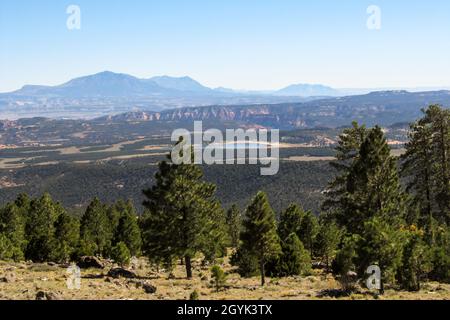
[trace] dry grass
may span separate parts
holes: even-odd
[[[157,292],[153,294],[148,294],[130,279],[114,279],[106,276],[111,264],[103,270],[92,269],[82,270],[81,288],[71,290],[67,288],[66,282],[69,276],[64,266],[51,266],[47,264],[15,263],[0,262],[0,278],[7,274],[15,274],[15,280],[11,282],[0,282],[0,299],[26,300],[35,299],[37,291],[53,292],[58,294],[62,299],[71,300],[119,300],[128,299],[151,300],[186,300],[195,289],[200,295],[200,299],[209,300],[224,300],[228,299],[247,300],[281,299],[286,300],[336,299],[329,296],[320,297],[323,292],[339,289],[340,285],[331,275],[325,274],[320,271],[315,271],[313,275],[306,277],[296,277],[268,279],[266,287],[259,287],[260,279],[257,277],[245,279],[232,271],[227,259],[222,266],[228,274],[227,287],[218,293],[210,284],[210,267],[200,265],[199,261],[194,262],[194,280],[185,279],[184,267],[178,264],[173,273],[174,277],[169,279],[167,273],[150,268],[145,260],[141,259],[130,268],[136,272],[140,279],[157,287]],[[426,283],[420,292],[401,292],[389,289],[380,299],[445,299],[450,300],[450,284]],[[369,292],[363,290],[359,292],[339,299],[375,299],[374,295]]]

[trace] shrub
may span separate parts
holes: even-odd
[[[127,246],[123,242],[119,242],[116,246],[112,248],[111,253],[111,258],[117,263],[122,266],[126,266],[130,263],[131,255],[131,254]]]
[[[216,265],[211,268],[211,273],[212,281],[215,287],[217,292],[222,288],[223,288],[226,282],[226,275],[222,268],[219,266]]]

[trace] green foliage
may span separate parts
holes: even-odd
[[[382,285],[385,283],[395,283],[395,277],[402,265],[403,249],[407,235],[399,223],[379,217],[375,217],[364,223],[363,237],[361,237],[357,247],[357,264],[359,276],[363,277],[367,268],[372,265],[378,265],[382,271]]]
[[[281,240],[283,241],[289,237],[294,232],[299,238],[301,234],[302,221],[306,214],[303,209],[296,204],[291,204],[287,209],[281,212],[279,220],[278,229],[278,233]]]
[[[119,217],[116,230],[115,228],[114,244],[115,243],[123,242],[127,247],[129,249],[132,256],[138,256],[140,253],[142,243],[141,234],[137,219],[137,215],[133,205],[130,201],[126,202],[120,201],[116,205],[117,210],[119,213]]]
[[[257,256],[248,251],[244,247],[240,246],[232,255],[230,260],[230,264],[237,267],[236,272],[242,277],[252,277],[258,275],[259,267],[260,267]]]
[[[62,212],[55,223],[54,251],[51,256],[51,260],[57,262],[69,262],[74,253],[79,242],[80,225],[78,220],[64,212]]]
[[[27,243],[25,235],[25,217],[22,213],[19,207],[15,204],[7,204],[4,208],[0,208],[0,235],[3,235],[8,241],[4,241],[5,250],[9,251],[2,254],[5,256],[8,256],[8,259],[12,259],[18,261],[24,259],[24,252]]]
[[[413,202],[411,210],[418,209],[419,215],[417,221],[409,221],[409,223],[418,223],[420,227],[424,227],[427,232],[427,242],[430,243],[434,240],[431,231],[433,230],[432,221],[436,220],[441,224],[445,223],[450,225],[450,167],[449,163],[450,145],[450,111],[437,105],[433,105],[423,111],[424,117],[412,124],[409,135],[410,140],[406,146],[406,152],[402,157],[402,175],[406,178],[407,184],[407,189],[412,195]]]
[[[424,234],[422,230],[418,230],[415,225],[411,226],[407,236],[408,236],[407,242],[404,248],[402,262],[402,268],[400,274],[401,283],[403,288],[412,291],[419,291],[421,287],[420,284],[431,270],[432,269],[431,258],[431,252],[429,248],[423,240]]]
[[[247,254],[255,256],[258,260],[261,277],[261,284],[265,285],[265,265],[268,260],[280,254],[281,252],[280,241],[277,233],[275,215],[269,203],[267,196],[264,192],[259,192],[252,201],[245,211],[245,215],[243,223],[243,230],[241,234],[241,245],[240,249]]]
[[[28,242],[25,254],[26,259],[41,262],[51,260],[55,246],[56,241],[55,234],[55,224],[60,214],[64,214],[64,209],[58,204],[53,202],[49,194],[44,194],[41,198],[32,200],[30,206],[26,227],[26,233]]]
[[[226,278],[227,278],[225,273],[221,267],[217,265],[216,265],[211,268],[211,273],[212,281],[216,289],[216,292],[220,292],[218,291],[225,286],[226,282]]]
[[[147,199],[143,204],[147,208],[146,221],[142,224],[145,228],[143,237],[146,242],[144,245],[146,253],[150,258],[159,261],[172,261],[179,257],[184,257],[185,261],[187,277],[192,278],[192,271],[191,260],[197,252],[202,252],[211,260],[221,252],[213,252],[223,250],[223,244],[225,239],[224,220],[224,214],[219,202],[214,198],[216,186],[202,180],[203,174],[198,166],[189,164],[175,164],[164,161],[159,164],[159,171],[156,175],[156,185],[143,192]],[[181,140],[177,146],[183,142]]]
[[[92,202],[90,203],[81,219],[80,234],[80,239],[86,243],[88,247],[93,248],[95,244],[95,255],[104,255],[106,256],[111,247],[113,235],[107,213],[107,207],[103,204],[102,204],[98,198],[94,198]]]
[[[12,242],[5,234],[1,233],[0,234],[0,260],[10,260],[19,261],[21,260],[23,256],[23,252],[18,247],[14,246]]]
[[[270,260],[267,266],[267,274],[273,277],[281,277],[299,275],[308,275],[311,271],[311,258],[309,252],[306,250],[296,234],[294,232],[282,242],[282,254],[279,256]]]
[[[189,300],[196,301],[194,300],[199,300],[199,294],[197,290],[194,290],[190,295]]]
[[[431,256],[432,264],[433,268],[430,274],[430,278],[439,281],[450,283],[450,227],[444,226],[439,226],[435,232],[436,234],[436,239],[434,244],[431,248]]]
[[[298,232],[299,233],[299,237],[301,241],[310,252],[311,256],[313,256],[314,242],[317,235],[319,231],[319,225],[316,217],[312,212],[306,212],[301,221],[300,228]]]
[[[322,220],[320,224],[319,231],[315,240],[315,253],[318,258],[319,256],[321,260],[326,263],[327,268],[329,268],[331,262],[334,258],[339,245],[341,241],[342,231],[335,222],[331,221]]]
[[[131,255],[130,251],[124,242],[119,242],[112,248],[111,253],[111,258],[117,263],[122,266],[126,266],[130,263]]]
[[[226,219],[228,235],[231,247],[237,248],[239,244],[239,240],[241,229],[242,222],[241,221],[241,214],[237,205],[232,205],[232,206],[227,212],[227,217]]]

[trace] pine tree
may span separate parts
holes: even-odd
[[[277,277],[282,277],[298,275],[308,275],[311,271],[311,260],[310,253],[304,248],[303,244],[295,233],[291,233],[281,244],[282,251],[281,255],[270,260],[267,267],[267,274]]]
[[[310,251],[311,257],[313,256],[314,242],[319,230],[319,225],[317,219],[311,211],[307,211],[301,221],[299,232],[299,237],[302,242],[305,246],[306,249]]]
[[[315,243],[315,251],[316,255],[322,259],[325,263],[328,271],[330,263],[334,258],[341,240],[342,235],[342,231],[335,222],[321,221],[319,231],[316,238]]]
[[[117,203],[116,207],[120,215],[115,234],[114,239],[115,243],[123,242],[129,250],[132,256],[138,256],[140,253],[142,242],[141,236],[141,232],[138,224],[137,215],[133,204],[129,201],[126,203],[122,201]]]
[[[336,177],[329,183],[327,191],[325,193],[326,199],[323,204],[322,207],[330,218],[334,219],[341,227],[353,225],[352,216],[347,213],[352,209],[352,203],[348,196],[350,192],[348,182],[350,173],[355,161],[358,159],[361,146],[366,139],[369,131],[365,126],[359,126],[358,122],[353,122],[351,128],[345,129],[339,137],[336,149],[336,161],[329,163],[337,172]]]
[[[59,215],[59,216],[55,223],[55,227],[54,250],[50,259],[57,262],[68,262],[75,251],[77,246],[79,242],[79,238],[80,224],[78,220],[64,212]]]
[[[51,258],[54,250],[55,238],[55,223],[64,210],[59,204],[54,203],[49,194],[45,193],[41,198],[32,200],[26,226],[27,246],[25,253],[25,257],[34,261],[42,262],[47,261]]]
[[[8,253],[9,258],[18,261],[24,259],[24,252],[26,248],[25,226],[26,224],[25,218],[22,214],[20,209],[14,204],[7,204],[4,208],[0,208],[0,234],[4,235],[8,239],[9,255]]]
[[[221,266],[216,265],[211,268],[211,272],[212,282],[213,282],[216,289],[216,292],[219,292],[221,288],[222,288],[225,286],[227,277],[225,273],[222,268],[219,267]]]
[[[372,218],[377,216],[394,217],[404,217],[406,210],[406,196],[403,192],[400,183],[397,168],[397,162],[395,157],[391,156],[389,147],[382,131],[379,127],[371,129],[366,139],[361,146],[358,157],[353,164],[347,179],[347,187],[348,193],[346,197],[347,209],[345,214],[349,217],[345,226],[350,233],[362,234],[364,223]]]
[[[278,232],[279,236],[282,241],[286,240],[293,232],[300,238],[301,223],[306,214],[303,209],[296,204],[291,204],[287,209],[281,212],[279,220],[278,228]]]
[[[423,240],[424,232],[416,227],[415,225],[412,225],[407,235],[407,241],[403,251],[402,266],[400,276],[403,288],[410,291],[419,291],[421,287],[421,282],[426,275],[432,270],[431,257],[431,253],[430,249]]]
[[[442,223],[450,224],[450,143],[450,109],[443,109],[437,105],[431,105],[426,112],[426,117],[430,119],[433,134],[433,138],[432,142],[433,150],[434,176],[436,193],[436,199],[439,209],[439,214],[436,218]]]
[[[384,293],[384,283],[395,283],[395,277],[402,265],[402,258],[404,246],[406,239],[406,234],[402,228],[400,219],[393,219],[389,220],[383,217],[377,216],[370,219],[364,223],[363,237],[360,237],[357,247],[357,266],[359,275],[362,277],[365,273],[368,267],[372,265],[378,265],[382,271],[381,287],[380,292]]]
[[[80,239],[85,243],[84,247],[94,247],[94,255],[107,255],[107,254],[111,248],[112,238],[111,228],[107,213],[107,207],[103,204],[102,204],[98,198],[94,198],[92,202],[88,206],[84,214],[81,219],[80,234]]]
[[[150,255],[155,252],[159,259],[167,262],[179,257],[184,257],[187,277],[192,279],[192,259],[196,253],[205,251],[206,255],[211,257],[211,244],[216,248],[223,247],[225,233],[219,223],[223,223],[223,211],[219,203],[214,197],[216,186],[202,180],[203,174],[199,167],[193,164],[174,164],[163,160],[159,165],[159,171],[156,175],[156,183],[152,188],[145,190],[144,194],[147,198],[144,204],[148,211],[146,217],[149,221],[142,224],[147,228],[143,230],[145,240],[150,242],[145,244],[146,253]]]
[[[406,147],[406,152],[402,157],[402,175],[406,178],[407,184],[407,191],[411,192],[413,201],[410,210],[413,213],[416,207],[418,211],[417,221],[409,220],[409,224],[416,223],[427,231],[427,243],[432,244],[434,240],[434,236],[432,232],[435,228],[431,225],[436,221],[439,223],[449,223],[450,207],[450,197],[449,182],[450,174],[448,165],[450,149],[450,111],[442,109],[438,106],[430,106],[427,110],[423,110],[424,117],[412,124],[409,135],[410,140]]]
[[[264,192],[258,192],[245,212],[245,217],[243,223],[243,230],[241,234],[242,250],[256,257],[258,261],[261,278],[261,285],[264,286],[265,282],[265,265],[268,260],[269,259],[280,254],[281,252],[280,241],[276,229],[276,224],[275,215],[269,203],[267,196]]]
[[[131,255],[130,251],[125,243],[121,242],[118,242],[111,250],[111,258],[118,264],[123,267],[128,265],[129,264],[131,259]]]
[[[227,224],[228,234],[230,241],[231,248],[232,247],[237,248],[239,244],[239,237],[240,235],[242,222],[241,221],[241,214],[237,205],[232,205],[232,206],[227,212]]]

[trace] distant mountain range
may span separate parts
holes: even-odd
[[[159,76],[146,79],[142,79],[126,74],[115,73],[108,71],[78,78],[57,86],[50,86],[28,85],[14,92],[0,94],[0,97],[10,96],[13,97],[49,97],[72,98],[98,98],[125,97],[129,98],[133,97],[164,96],[183,96],[195,94],[204,95],[264,95],[303,97],[328,96],[336,96],[340,95],[338,90],[322,85],[300,84],[295,84],[279,90],[270,92],[254,91],[241,91],[223,88],[212,89],[201,84],[197,81],[187,76],[182,77]]]
[[[439,104],[450,107],[450,91],[421,92],[413,93],[405,91],[383,91],[362,95],[322,99],[301,103],[289,103],[265,105],[216,106],[181,108],[156,112],[131,112],[118,115],[99,118],[98,121],[120,122],[125,121],[190,122],[198,120],[218,123],[233,122],[250,126],[260,126],[283,129],[324,127],[333,128],[349,125],[354,120],[369,126],[377,125],[388,126],[398,123],[410,123],[421,116],[421,109],[433,104]]]
[[[276,91],[241,91],[225,88],[209,88],[189,77],[179,77],[159,76],[146,79],[142,79],[129,75],[106,71],[96,74],[77,78],[57,86],[26,85],[19,90],[9,93],[0,93],[0,119],[14,119],[38,116],[53,118],[93,118],[105,115],[111,115],[142,110],[158,112],[169,109],[214,105],[221,106],[237,105],[286,104],[302,103],[306,105],[314,105],[314,101],[321,104],[341,105],[345,101],[350,101],[344,94],[367,93],[365,89],[354,90],[350,89],[337,89],[319,84],[295,84]],[[397,103],[402,104],[403,100],[407,97],[407,93],[401,94],[397,93],[392,94],[387,91],[384,95],[399,96]],[[426,96],[435,95],[435,93],[418,93],[414,99],[419,103],[421,94]],[[369,95],[369,99],[360,102],[373,104],[378,98]]]

